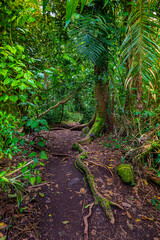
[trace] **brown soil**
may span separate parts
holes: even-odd
[[[74,161],[78,153],[72,149],[72,144],[76,141],[80,139],[80,132],[66,129],[52,131],[43,134],[47,139],[46,147],[47,149],[48,160],[43,160],[45,167],[39,167],[42,178],[45,182],[37,187],[31,186],[28,189],[30,195],[25,197],[19,209],[16,205],[15,199],[8,199],[6,195],[0,197],[0,213],[1,217],[0,224],[0,238],[7,235],[6,240],[84,240],[84,216],[88,215],[89,208],[89,204],[93,203],[94,199],[83,174],[80,170],[75,167]],[[94,205],[88,222],[89,226],[89,240],[160,240],[160,211],[151,204],[151,199],[155,199],[160,200],[160,193],[158,187],[144,180],[140,172],[136,172],[135,182],[135,186],[126,185],[122,182],[117,174],[116,169],[123,155],[115,146],[108,136],[103,136],[90,144],[83,146],[88,153],[88,159],[85,160],[93,174],[99,191],[107,198],[123,206],[123,210],[113,206],[112,208],[116,222],[112,225],[104,212],[100,204]],[[22,212],[19,211],[23,208]]]
[[[117,165],[121,162],[122,153],[117,149],[104,147],[103,143],[110,143],[106,135],[101,138],[96,140],[92,143],[84,146],[88,154],[87,162],[95,178],[96,183],[100,192],[107,198],[122,205],[124,209],[122,210],[116,207],[112,207],[115,218],[115,224],[111,224],[102,209],[100,205],[95,205],[92,209],[92,213],[89,219],[89,240],[105,240],[109,239],[116,240],[125,240],[130,239],[142,240],[151,239],[156,240],[160,239],[160,227],[159,210],[152,206],[150,200],[153,199],[160,199],[159,188],[145,181],[139,176],[136,177],[136,186],[127,185],[122,182],[116,172]],[[74,167],[74,161],[77,153],[72,150],[72,144],[80,138],[80,133],[68,130],[50,131],[48,142],[48,159],[43,174],[45,181],[49,182],[47,186],[45,184],[42,188],[42,192],[44,193],[44,197],[39,199],[41,212],[38,230],[40,235],[39,240],[79,240],[83,239],[84,227],[83,220],[84,216],[88,214],[88,210],[87,206],[94,201],[91,193],[85,180],[83,173]],[[56,153],[61,153],[73,156],[68,158],[64,157],[52,156]],[[99,165],[107,166],[113,173],[113,177],[110,171]]]

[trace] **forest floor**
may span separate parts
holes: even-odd
[[[49,133],[44,134],[47,139],[46,145],[47,149],[48,160],[43,160],[45,167],[41,167],[41,174],[43,177],[44,184],[40,184],[38,188],[31,187],[30,189],[32,200],[26,199],[23,203],[24,212],[17,213],[11,202],[6,203],[2,202],[1,215],[5,215],[1,220],[7,225],[7,219],[10,219],[10,224],[13,227],[8,229],[7,235],[3,230],[3,226],[0,232],[0,239],[6,234],[8,240],[83,240],[84,236],[84,225],[83,218],[88,214],[89,208],[89,204],[93,203],[94,199],[83,174],[74,166],[74,161],[78,153],[72,149],[72,144],[81,138],[80,132],[66,129],[47,132]],[[147,182],[143,179],[141,175],[137,175],[135,180],[136,186],[127,185],[123,183],[117,174],[116,169],[121,162],[122,154],[119,149],[115,149],[112,139],[105,135],[100,138],[94,140],[91,144],[87,144],[83,146],[88,153],[87,163],[93,174],[99,191],[107,198],[121,205],[123,210],[113,206],[112,208],[115,219],[115,224],[110,223],[100,204],[93,206],[91,215],[88,221],[89,227],[89,240],[160,240],[160,211],[151,204],[151,199],[160,199],[160,192],[157,186]]]

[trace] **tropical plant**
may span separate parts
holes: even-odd
[[[140,112],[143,108],[142,97],[142,93],[144,89],[148,86],[148,90],[153,93],[153,87],[156,80],[156,74],[158,70],[158,60],[160,56],[160,47],[156,40],[158,32],[159,26],[159,20],[157,15],[154,11],[154,4],[151,3],[153,2],[141,0],[136,0],[138,1],[132,2],[132,10],[129,19],[127,30],[127,34],[125,39],[122,45],[122,53],[125,59],[123,60],[129,60],[129,70],[128,75],[126,79],[126,86],[134,84],[137,89],[137,108]]]

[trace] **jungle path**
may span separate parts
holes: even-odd
[[[111,224],[100,205],[96,205],[92,208],[92,212],[88,222],[89,224],[89,240],[144,240],[148,239],[156,240],[160,240],[160,212],[151,205],[150,200],[155,195],[160,197],[159,188],[150,184],[146,186],[143,184],[136,188],[122,183],[116,172],[116,166],[120,163],[122,154],[119,150],[112,148],[105,147],[105,143],[109,143],[107,136],[103,136],[102,138],[96,139],[93,143],[85,145],[84,148],[88,153],[88,165],[95,177],[95,181],[100,192],[107,198],[120,204],[124,209],[122,210],[116,207],[112,207],[115,219],[115,223]],[[88,205],[94,202],[94,199],[87,184],[84,180],[84,176],[79,170],[75,168],[74,162],[77,152],[72,149],[72,144],[76,141],[80,139],[80,132],[76,131],[64,130],[50,131],[47,137],[48,157],[43,173],[43,179],[48,183],[42,187],[43,197],[39,197],[40,218],[38,226],[38,231],[40,235],[40,240],[83,240],[84,226],[83,219],[88,213]],[[55,153],[64,155],[61,156],[55,156]],[[137,177],[136,182],[141,181]]]

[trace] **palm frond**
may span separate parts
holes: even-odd
[[[126,81],[126,86],[132,78],[136,81],[140,77],[144,82],[148,83],[153,80],[156,74],[152,74],[152,71],[155,72],[158,65],[158,61],[160,46],[156,43],[155,39],[157,32],[156,32],[159,27],[159,20],[151,8],[148,1],[140,0],[136,0],[134,8],[133,6],[132,12],[129,19],[128,29],[128,33],[122,45],[122,52],[125,62],[128,58],[131,64]]]
[[[100,62],[102,61],[100,60],[104,61],[104,55],[106,59],[110,57],[109,56],[108,48],[111,47],[113,48],[114,46],[109,39],[107,39],[108,34],[111,29],[111,25],[107,23],[105,19],[101,17],[97,16],[85,16],[87,17],[82,17],[72,25],[72,29],[70,33],[73,38],[76,45],[79,53],[88,60],[93,62],[96,65]]]

